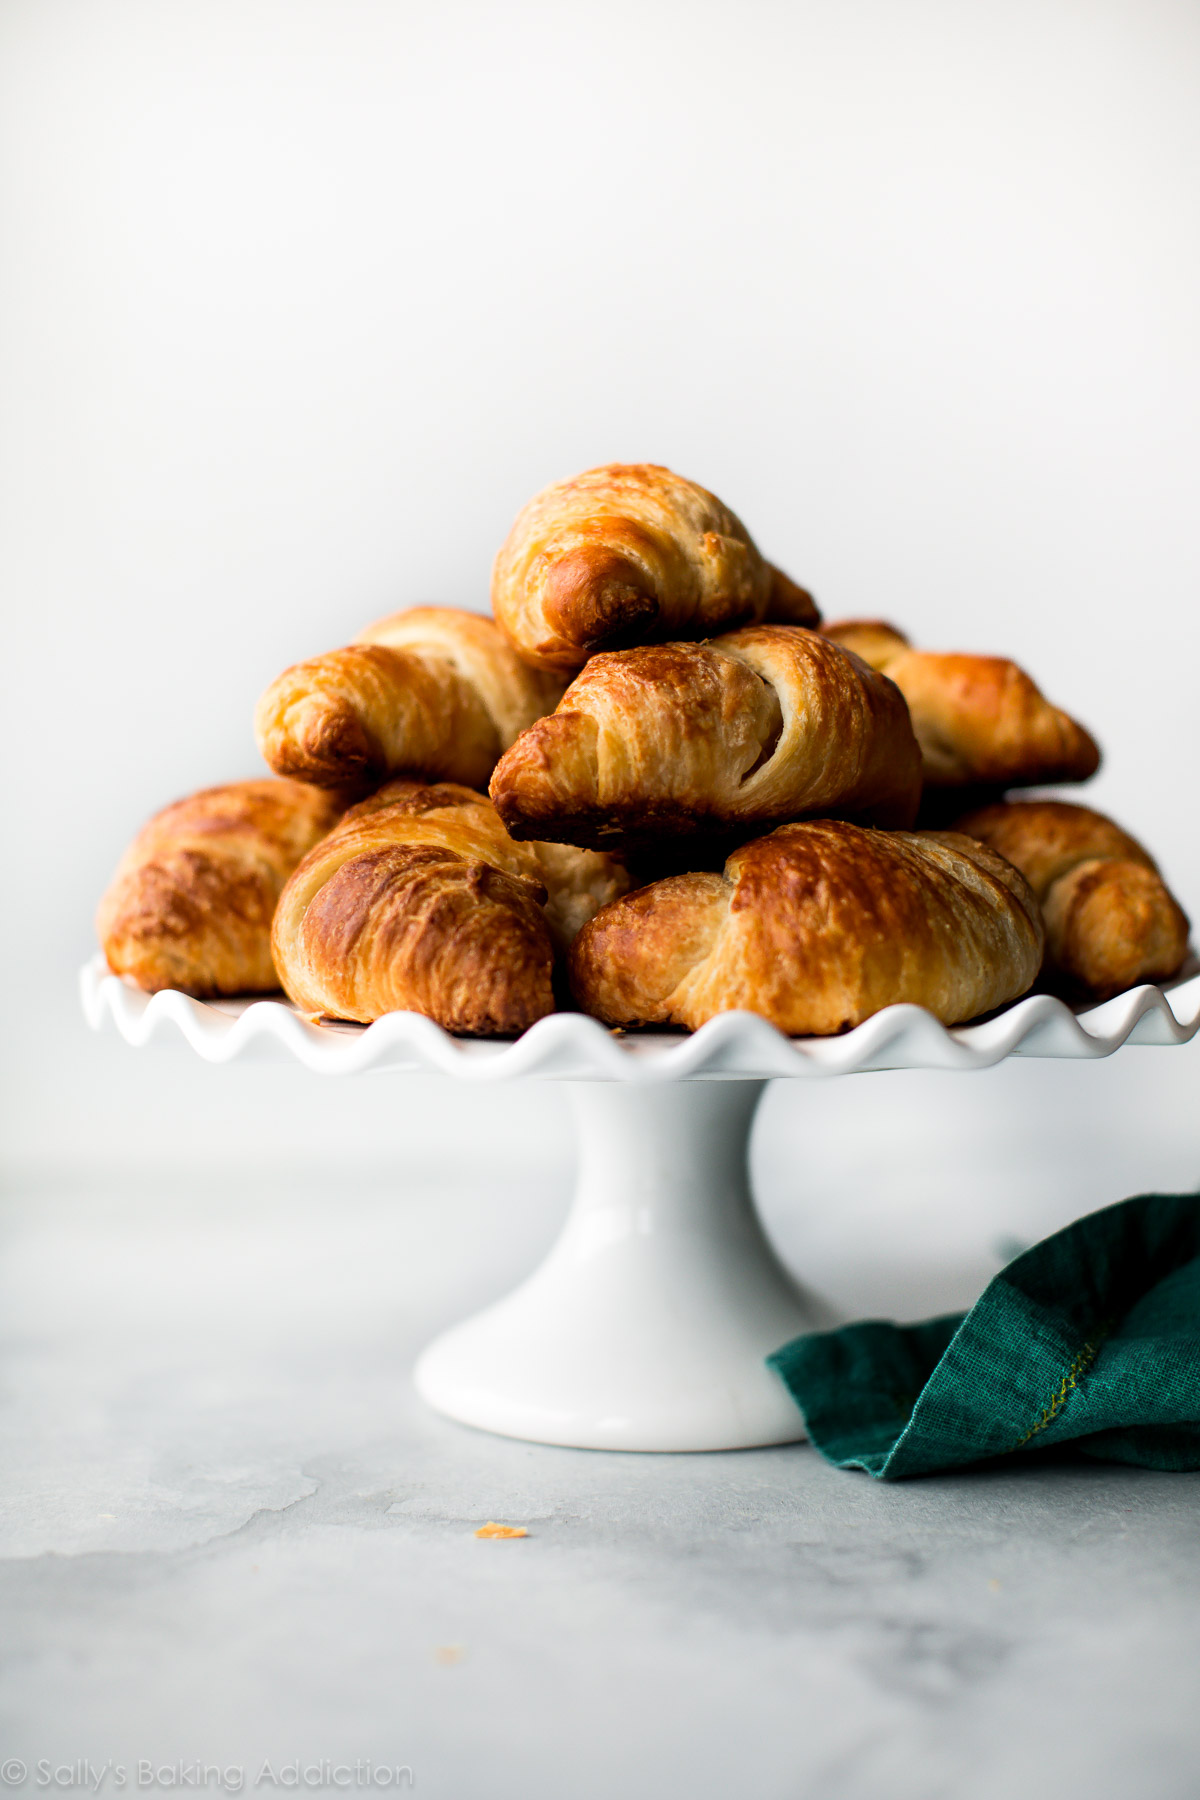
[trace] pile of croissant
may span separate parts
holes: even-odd
[[[271,777],[207,789],[158,813],[128,850],[100,906],[98,930],[110,969],[145,989],[224,997],[282,989],[306,1016],[359,1022],[410,1009],[459,1034],[515,1035],[557,1008],[578,1008],[613,1026],[697,1027],[720,1012],[746,1008],[791,1034],[836,1034],[893,1002],[919,1003],[947,1024],[978,1017],[1042,982],[1080,1002],[1176,974],[1187,955],[1188,922],[1144,848],[1105,816],[1062,800],[1004,798],[1009,790],[1088,779],[1100,762],[1095,740],[1006,658],[916,650],[893,626],[865,620],[822,625],[813,597],[762,557],[740,520],[707,490],[656,465],[608,465],[545,489],[519,515],[493,566],[492,617],[449,608],[412,607],[368,627],[348,646],[290,667],[261,696],[254,724]]]

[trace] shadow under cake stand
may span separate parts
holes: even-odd
[[[983,1022],[947,1030],[921,1007],[894,1005],[837,1039],[790,1039],[750,1013],[721,1014],[694,1034],[617,1034],[581,1014],[560,1013],[542,1020],[512,1043],[459,1039],[417,1014],[395,1013],[367,1026],[310,1023],[282,999],[204,1003],[172,990],[150,997],[108,973],[99,956],[82,971],[82,1000],[88,1021],[139,1047],[178,1033],[207,1062],[293,1059],[316,1074],[437,1073],[466,1082],[552,1080],[567,1084],[579,1136],[580,1160],[575,1197],[563,1230],[544,1262],[512,1293],[434,1340],[416,1363],[415,1384],[427,1403],[456,1421],[514,1437],[573,1447],[649,1451],[718,1450],[794,1441],[805,1436],[799,1412],[765,1357],[795,1335],[826,1323],[780,1264],[761,1230],[750,1193],[746,1155],[754,1113],[770,1079],[825,1079],[875,1069],[987,1069],[1009,1056],[1097,1059],[1127,1044],[1181,1045],[1200,1030],[1200,973],[1166,987],[1142,986],[1079,1014],[1049,995],[1031,995]]]

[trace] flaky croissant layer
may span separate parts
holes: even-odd
[[[366,1022],[396,1010],[418,1011],[452,1031],[481,1035],[514,1035],[554,1009],[553,977],[556,953],[594,912],[628,885],[624,872],[604,856],[560,846],[523,846],[511,840],[487,798],[460,785],[396,781],[350,811],[336,830],[299,865],[280,898],[272,931],[275,957],[287,995],[307,1013]]]
[[[742,1009],[758,1014],[791,1035],[829,1035],[853,1026],[888,1005],[905,1002],[924,1006],[946,1024],[961,1022],[1020,996],[1036,978],[1042,954],[1042,925],[1035,898],[1017,870],[985,846],[957,833],[879,832],[832,820],[788,825],[739,849],[727,861],[723,873],[674,875],[607,905],[580,933],[569,954],[572,989],[582,1008],[614,1026],[675,1024],[693,1030],[721,1012]]]
[[[904,701],[891,681],[822,636],[798,627],[763,625],[723,635],[703,644],[675,643],[596,655],[568,688],[556,712],[529,727],[496,766],[489,792],[513,836],[622,847],[672,835],[759,829],[807,815],[832,814],[890,826],[908,826],[915,817],[921,786],[920,756]]]
[[[369,786],[399,771],[429,779],[446,779],[484,786],[499,755],[528,724],[552,709],[561,693],[561,683],[524,663],[492,620],[455,608],[419,607],[395,613],[364,630],[353,644],[292,666],[270,685],[257,704],[255,727],[260,751],[274,772],[328,787]]]
[[[497,556],[493,570],[492,599],[494,614],[524,658],[541,667],[571,674],[599,649],[679,638],[697,638],[769,616],[811,626],[820,618],[811,596],[763,560],[741,521],[710,492],[664,467],[651,464],[609,464],[546,488],[524,507]]]
[[[279,985],[271,954],[270,933],[275,906],[286,880],[306,852],[333,826],[344,807],[340,797],[297,782],[264,778],[205,789],[164,809],[143,828],[123,858],[101,902],[96,928],[110,968],[151,993],[172,987],[200,997],[269,991]]]
[[[1189,922],[1143,846],[1104,815],[1072,803],[1047,800],[998,803],[965,815],[956,828],[984,842],[1023,872],[1042,907],[1046,926],[1046,973],[1054,982],[1081,997],[1101,1000],[1142,982],[1167,980],[1178,972],[1186,958]]]

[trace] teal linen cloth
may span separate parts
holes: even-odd
[[[768,1358],[798,1402],[814,1446],[834,1464],[887,1480],[923,1475],[991,1459],[1069,1445],[1087,1456],[1161,1470],[1200,1470],[1200,1195],[1134,1197],[1089,1215],[1024,1252],[994,1278],[970,1312],[907,1327],[873,1320],[795,1339]]]

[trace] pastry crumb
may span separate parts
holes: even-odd
[[[477,1538],[486,1539],[499,1539],[522,1538],[529,1536],[527,1528],[508,1526],[492,1521],[488,1522],[476,1530],[474,1534]]]
[[[436,1663],[440,1666],[449,1667],[457,1664],[464,1660],[466,1653],[466,1648],[463,1644],[452,1643],[433,1647],[433,1656]]]

